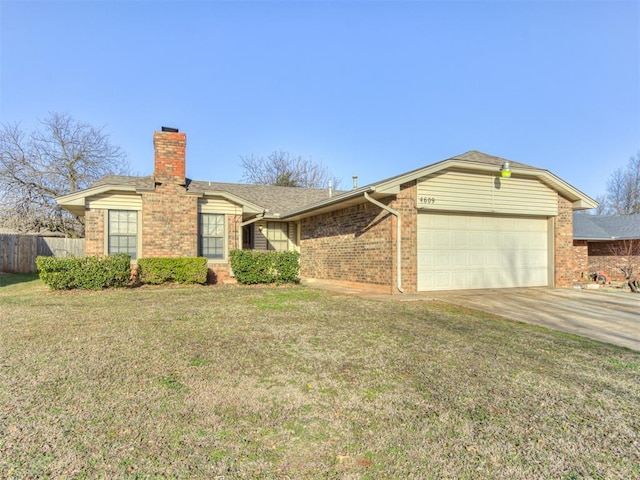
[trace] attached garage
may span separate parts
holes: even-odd
[[[392,293],[412,293],[423,291],[526,287],[571,286],[574,280],[573,253],[573,211],[596,207],[597,203],[548,171],[478,152],[472,151],[403,174],[345,192],[286,214],[283,220],[300,222],[301,274],[308,279],[319,279],[342,283],[348,286],[363,285]]]
[[[417,230],[418,276],[418,291],[546,286],[550,284],[549,221],[546,217],[530,217],[518,216],[421,212],[418,216]]]
[[[534,177],[504,178],[491,174],[458,170],[444,170],[424,177],[418,184],[417,253],[417,291],[553,286],[553,268],[552,264],[553,228],[551,219],[558,214],[558,194]]]

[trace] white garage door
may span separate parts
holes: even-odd
[[[462,215],[447,213],[418,213],[418,291],[521,287],[548,286],[548,223],[547,218],[474,215]]]

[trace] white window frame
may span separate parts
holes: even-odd
[[[137,210],[121,209],[110,209],[105,212],[105,251],[109,256],[118,253],[125,253],[131,256],[132,261],[140,257],[140,222],[139,215]],[[112,233],[112,224],[115,223],[112,218],[112,214],[133,214],[135,217],[135,223],[134,225],[135,235],[129,231],[126,234],[122,233]],[[125,251],[120,248],[115,249],[112,243],[112,237],[133,237],[135,246],[135,249],[132,253],[131,250]],[[133,222],[125,222],[130,224]]]
[[[199,212],[198,217],[198,255],[207,258],[209,262],[217,262],[226,261],[227,255],[227,245],[228,241],[227,234],[227,215],[220,213],[207,213]],[[203,230],[203,222],[205,217],[217,217],[221,218],[222,235],[209,235],[205,236]],[[220,255],[210,256],[204,254],[204,238],[217,238],[221,239],[222,245],[221,244],[222,252]]]
[[[289,226],[288,222],[273,222],[269,221],[267,224],[267,249],[274,251],[289,251]],[[283,234],[284,238],[280,238]],[[283,248],[277,248],[279,247],[285,247]]]

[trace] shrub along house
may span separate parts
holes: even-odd
[[[205,256],[219,281],[230,277],[229,252],[234,249],[298,250],[303,278],[362,284],[390,293],[458,289],[540,286],[571,286],[576,276],[573,259],[573,211],[596,207],[596,202],[548,171],[473,151],[347,192],[197,181],[185,178],[186,135],[171,128],[154,133],[155,174],[145,177],[106,176],[88,189],[58,198],[59,205],[85,217],[87,256],[124,252],[134,257]]]

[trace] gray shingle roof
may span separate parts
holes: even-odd
[[[214,182],[192,181],[189,185],[189,191],[202,193],[214,191],[220,191],[229,193],[265,208],[271,214],[277,214],[292,210],[300,206],[310,204],[320,200],[329,198],[329,193],[328,189],[317,189],[293,187],[271,186],[247,184],[238,184]]]
[[[587,240],[640,239],[640,215],[598,215],[574,214],[574,239],[581,240]]]
[[[154,177],[152,176],[139,177],[133,176],[111,175],[107,175],[100,178],[91,185],[92,188],[106,185],[123,186],[133,186],[141,190],[146,190],[153,189],[154,185]]]
[[[199,181],[188,181],[188,190],[193,193],[218,192],[227,192],[251,203],[256,204],[269,211],[270,215],[282,213],[296,208],[305,205],[329,198],[328,189],[319,189],[241,184]],[[121,186],[132,186],[139,190],[154,190],[154,176],[141,177],[112,175],[108,175],[96,181],[91,187],[97,187],[105,185]],[[334,195],[338,195],[341,191],[334,191]]]
[[[226,192],[263,208],[269,211],[270,216],[299,210],[300,208],[322,203],[329,198],[328,189],[314,189],[290,187],[281,187],[258,185],[200,181],[194,181],[188,180],[188,190],[195,193],[216,192]],[[134,186],[137,190],[148,191],[154,188],[154,176],[139,177],[108,175],[95,182],[92,187],[107,185],[113,185]],[[439,162],[434,165],[450,160],[455,160],[473,163],[481,163],[501,167],[507,159],[486,154],[478,151],[473,150]],[[379,185],[424,169],[426,167],[421,167],[416,170],[373,183],[356,190],[358,191]],[[340,200],[341,194],[347,196],[355,191],[333,191],[336,202]],[[527,168],[535,168],[528,165],[508,160],[512,167]]]
[[[490,155],[474,150],[455,156],[426,166],[435,165],[448,161],[455,160],[461,160],[466,162],[486,164],[500,167],[507,161],[509,162],[511,167],[527,168],[539,170],[538,168],[534,167],[507,159]],[[421,166],[421,167],[405,173],[372,183],[366,186],[373,186],[391,181],[398,178],[423,170],[425,166]]]
[[[509,161],[509,162],[512,167],[536,168],[528,165],[503,158],[486,154],[478,151],[473,150],[467,152],[463,154],[452,157],[452,159],[469,161],[473,162],[482,163],[499,166],[503,165],[505,161]]]

